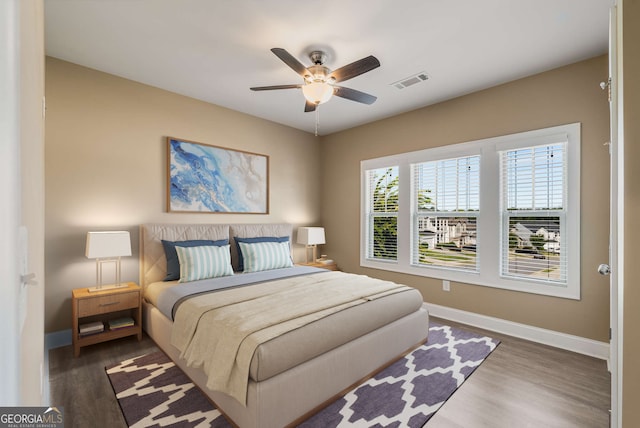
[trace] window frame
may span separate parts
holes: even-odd
[[[558,126],[421,150],[361,161],[361,207],[360,266],[365,267],[463,283],[578,300],[580,296],[580,156],[581,135],[580,122]],[[501,261],[503,240],[501,213],[500,151],[550,144],[559,140],[566,141],[566,185],[567,191],[566,228],[562,238],[567,246],[567,284],[552,284],[532,278],[515,278],[501,276]],[[412,232],[414,217],[411,183],[411,166],[418,163],[469,156],[480,155],[480,210],[477,222],[477,255],[478,271],[474,272],[412,264],[412,249],[414,245]],[[366,222],[366,171],[390,166],[398,166],[399,171],[397,260],[389,261],[370,260],[366,256],[367,237]]]

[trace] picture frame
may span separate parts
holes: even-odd
[[[176,213],[213,213],[236,214],[269,214],[269,157],[266,155],[222,147],[167,136],[167,212]]]

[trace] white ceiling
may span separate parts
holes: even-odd
[[[325,135],[606,53],[608,41],[608,10],[613,0],[306,0],[45,0],[45,41],[48,55],[310,132],[315,132],[315,113],[303,113],[304,99],[300,89],[254,92],[248,87],[302,83],[302,78],[269,51],[274,47],[284,48],[305,65],[310,65],[307,52],[320,47],[329,53],[328,68],[335,69],[369,55],[375,55],[382,63],[379,68],[340,84],[379,97],[372,106],[334,97],[320,108],[320,134]],[[420,72],[427,72],[428,81],[399,90],[390,84]]]

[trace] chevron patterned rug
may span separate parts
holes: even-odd
[[[357,387],[302,423],[300,428],[357,427],[422,427],[498,345],[500,341],[463,330],[431,322],[428,342]],[[200,391],[161,351],[124,361],[106,370],[127,423],[131,427],[231,427],[228,422]]]

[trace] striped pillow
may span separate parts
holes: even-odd
[[[255,272],[274,269],[284,268],[294,266],[291,259],[289,241],[285,242],[265,242],[249,243],[239,242],[244,262],[244,268],[243,272]]]
[[[222,246],[217,246],[175,247],[178,257],[180,265],[180,276],[179,283],[189,282],[209,278],[233,275],[233,271],[230,260],[230,245],[224,245]]]
[[[177,246],[185,247],[206,246],[212,245],[219,246],[229,244],[229,239],[223,239],[221,240],[199,240],[171,241],[161,240],[164,248],[167,264],[167,274],[164,281],[169,281],[178,280],[180,277],[180,266],[177,254],[175,248]]]

